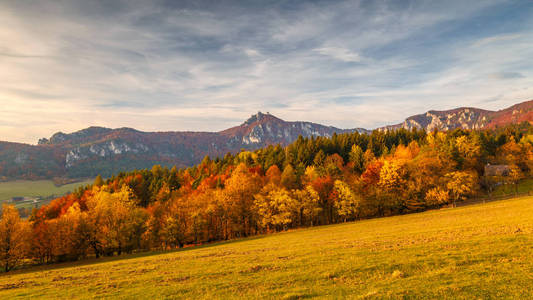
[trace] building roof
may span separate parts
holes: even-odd
[[[486,164],[484,172],[485,176],[508,176],[510,171],[510,169],[509,165],[494,165]]]

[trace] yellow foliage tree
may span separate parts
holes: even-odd
[[[86,228],[83,227],[83,222],[82,218],[86,218],[87,212],[81,212],[78,202],[76,202],[68,209],[66,213],[62,215],[58,218],[46,221],[47,223],[48,233],[52,242],[52,256],[58,261],[74,260],[85,256],[88,244],[90,239],[87,235]]]
[[[430,189],[426,192],[425,197],[426,205],[430,207],[437,207],[441,205],[445,204],[449,202],[449,196],[448,191],[445,190],[438,187],[437,187]]]
[[[4,271],[7,272],[17,266],[20,261],[24,258],[28,251],[30,232],[29,224],[25,221],[21,220],[17,209],[13,206],[7,205],[3,205],[2,209],[2,213],[0,221],[0,260],[3,266]]]
[[[405,184],[406,180],[405,175],[406,177],[405,171],[403,168],[403,164],[397,160],[386,160],[380,172],[380,179],[378,185],[383,188],[387,191],[394,191],[399,189]]]
[[[298,207],[298,213],[299,225],[302,226],[306,220],[311,227],[315,224],[318,217],[322,209],[319,204],[320,199],[318,194],[312,187],[308,185],[304,189],[292,190],[293,196],[296,200]]]
[[[508,182],[509,183],[514,185],[515,189],[515,194],[518,194],[518,184],[521,179],[525,177],[524,176],[523,173],[519,167],[515,165],[511,165],[510,168],[508,177],[506,178]]]
[[[265,226],[269,232],[272,226],[285,229],[286,226],[294,221],[298,210],[298,203],[285,188],[276,188],[269,191],[267,195],[257,194],[255,197],[254,206],[260,218],[260,223],[264,228]]]
[[[455,145],[457,150],[461,156],[464,160],[463,169],[471,169],[476,168],[474,167],[478,165],[481,158],[481,146],[476,140],[472,139],[467,136],[460,136],[455,139]]]
[[[135,202],[132,191],[126,186],[122,186],[121,190],[117,192],[110,192],[106,186],[102,186],[102,188],[95,187],[95,191],[94,195],[87,203],[94,227],[98,229],[96,238],[105,250],[106,254],[112,254],[115,250],[119,255],[125,250],[130,250],[133,244],[139,244],[140,237],[145,231],[144,225],[147,219],[146,213],[143,209],[135,207]]]
[[[302,180],[302,183],[307,184],[311,183],[312,182],[317,178],[319,177],[319,175],[316,169],[316,167],[311,165],[306,167]]]
[[[161,232],[161,235],[164,241],[167,246],[172,248],[177,247],[181,248],[183,246],[185,237],[185,225],[182,218],[181,220],[179,216],[168,216],[164,221]]]
[[[260,190],[260,178],[255,174],[250,173],[246,165],[241,162],[232,173],[231,177],[225,182],[224,197],[225,205],[229,212],[230,213],[233,230],[237,232],[240,236],[246,236],[250,234],[250,229],[254,220],[251,209],[253,203],[254,195]]]
[[[336,209],[339,216],[346,222],[347,219],[355,218],[361,201],[360,197],[353,192],[347,184],[340,180],[336,180],[334,184],[334,190],[336,191],[338,198],[334,205]]]
[[[452,197],[453,202],[453,206],[456,207],[456,202],[460,200],[465,200],[468,196],[473,194],[477,187],[477,176],[474,172],[460,171],[457,171],[446,174],[445,176],[448,181],[446,186],[448,190]]]
[[[365,163],[364,153],[359,145],[354,144],[351,148],[349,155],[349,160],[352,164],[352,167],[354,171],[360,174],[364,171]]]

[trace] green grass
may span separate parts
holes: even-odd
[[[0,276],[0,299],[39,298],[53,299],[86,298],[161,299],[167,298],[199,299],[247,299],[354,298],[371,299],[397,298],[500,299],[533,299],[533,196],[449,209],[299,230],[164,253],[146,253],[127,256],[32,268]]]
[[[493,194],[494,196],[513,195],[517,190],[519,194],[523,194],[533,190],[533,178],[522,179],[518,184],[516,188],[513,184],[507,184],[501,185],[496,187]]]
[[[14,197],[20,196],[23,197],[46,197],[54,195],[57,196],[61,196],[68,192],[74,191],[77,187],[91,183],[93,181],[85,181],[63,185],[58,187],[54,185],[53,181],[49,180],[27,181],[29,180],[18,180],[16,181],[0,182],[0,201],[8,200]]]

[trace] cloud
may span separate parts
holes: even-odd
[[[332,57],[333,58],[346,62],[357,62],[361,61],[361,58],[359,54],[355,52],[353,52],[348,49],[340,47],[321,47],[323,48],[318,48],[313,50],[323,55]]]
[[[475,42],[473,46],[479,47],[482,46],[486,46],[495,43],[511,41],[521,37],[521,35],[519,34],[504,34],[500,35],[492,36],[484,38],[483,38]]]
[[[285,119],[312,121],[345,128],[362,127],[371,128],[400,121],[410,115],[432,109],[443,109],[466,105],[478,105],[484,108],[498,109],[516,102],[533,98],[532,84],[533,52],[530,46],[533,41],[531,8],[520,3],[511,4],[499,1],[448,1],[444,2],[390,1],[307,1],[269,2],[137,1],[42,1],[31,3],[20,1],[1,1],[0,6],[0,113],[0,132],[2,139],[32,143],[57,131],[69,132],[93,125],[113,127],[132,127],[142,130],[188,130],[217,131],[240,123],[258,110],[268,111]]]
[[[522,74],[518,72],[496,72],[498,73],[494,73],[490,74],[490,78],[497,79],[511,79],[524,78],[526,77]]]

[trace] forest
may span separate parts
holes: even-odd
[[[455,204],[470,198],[490,195],[495,186],[503,184],[515,185],[522,179],[530,176],[533,169],[533,127],[528,122],[490,130],[457,130],[445,132],[416,130],[375,131],[370,134],[349,133],[323,137],[299,138],[287,147],[273,146],[254,151],[244,151],[219,158],[205,157],[200,164],[187,168],[168,168],[156,165],[149,169],[121,173],[107,179],[97,176],[94,182],[31,212],[30,218],[22,219],[15,207],[3,205],[0,223],[0,262],[3,270],[8,271],[22,264],[41,264],[151,250],[166,250],[304,227],[330,224],[421,211]],[[506,174],[485,174],[486,165],[505,165]]]

